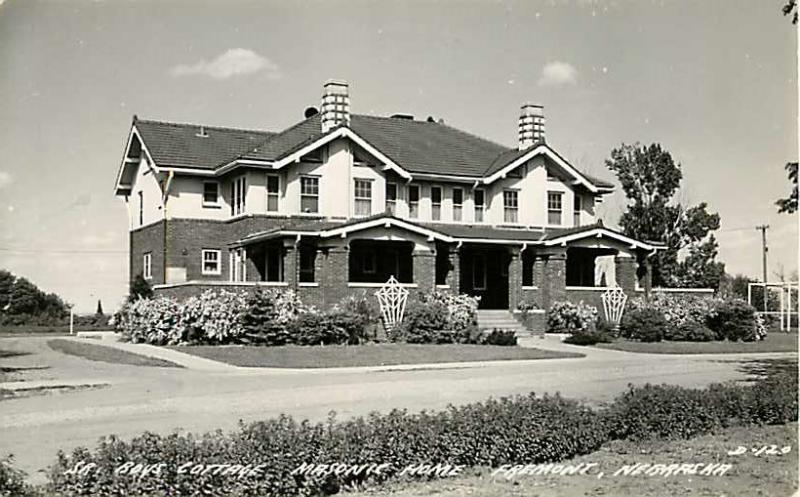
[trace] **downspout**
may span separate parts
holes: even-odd
[[[172,180],[174,176],[174,171],[170,170],[167,178],[165,182],[164,189],[162,193],[162,199],[164,220],[163,227],[163,252],[162,256],[163,264],[163,268],[162,280],[165,285],[167,282],[167,271],[168,241],[168,213],[167,211],[169,191],[171,187]]]

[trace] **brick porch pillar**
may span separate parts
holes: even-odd
[[[264,257],[264,253],[260,251],[256,251],[253,246],[244,247],[245,275],[245,280],[249,282],[261,281],[261,275],[255,261],[255,257]],[[266,271],[266,266],[264,270]]]
[[[435,289],[435,253],[427,249],[415,249],[412,255],[413,269],[413,282],[417,284],[417,288],[422,291],[429,291]]]
[[[448,258],[449,270],[446,279],[446,284],[450,286],[450,291],[455,294],[460,293],[460,248],[453,246],[455,247],[448,247]]]
[[[349,264],[349,248],[345,245],[329,246],[323,250],[325,253],[324,269],[320,283],[322,290],[322,297],[323,307],[328,307],[336,303],[348,294]]]
[[[509,309],[513,310],[516,309],[521,297],[522,281],[522,271],[523,273],[521,251],[519,247],[510,247],[509,250],[510,260],[508,270],[508,275]]]
[[[623,257],[619,255],[615,257],[615,269],[617,286],[621,287],[631,298],[635,295],[635,289],[637,280],[636,261],[634,257]]]
[[[544,309],[549,309],[552,304],[559,301],[567,300],[566,283],[566,266],[567,260],[566,249],[552,252],[546,254],[542,266],[542,304]]]
[[[293,242],[288,242],[284,244],[283,251],[283,279],[288,285],[288,287],[294,290],[298,290],[299,276],[299,251]]]

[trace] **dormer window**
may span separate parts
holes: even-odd
[[[580,226],[581,222],[582,199],[580,195],[575,194],[573,198],[574,224],[575,227]]]
[[[548,224],[553,225],[562,225],[562,192],[552,192],[548,192]]]
[[[385,195],[386,199],[386,211],[394,216],[396,213],[396,206],[398,195],[398,185],[395,183],[387,182]]]
[[[484,222],[485,200],[485,190],[481,189],[475,189],[473,194],[474,200],[474,219],[476,223],[480,223]]]
[[[280,183],[280,179],[278,175],[267,175],[267,212],[277,212],[279,209]]]
[[[462,188],[453,188],[452,192],[453,210],[453,221],[459,222],[462,221],[463,190]]]
[[[409,185],[408,190],[409,217],[414,218],[418,218],[419,214],[419,199],[420,193],[418,185]]]

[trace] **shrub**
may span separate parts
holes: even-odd
[[[683,341],[704,342],[716,340],[716,333],[703,324],[691,321],[685,321],[682,325],[676,326],[669,325],[663,339],[670,341]]]
[[[716,333],[718,340],[726,339],[732,341],[753,341],[757,339],[757,333],[756,312],[754,308],[742,300],[736,299],[722,301],[717,303],[707,321],[709,328]]]
[[[669,325],[664,316],[660,311],[654,308],[644,308],[632,310],[624,314],[620,326],[620,332],[623,337],[642,341],[643,342],[657,342],[662,340],[664,336],[668,331]]]
[[[594,306],[587,305],[582,302],[576,305],[568,301],[561,301],[553,304],[547,313],[547,331],[551,332],[570,333],[577,331],[589,331],[594,330],[598,319],[598,311]]]
[[[444,292],[433,291],[431,292],[419,292],[418,299],[421,304],[442,305],[446,310],[446,328],[453,331],[464,331],[477,324],[477,317],[478,299],[469,295]]]
[[[653,291],[648,302],[641,298],[631,299],[628,303],[628,308],[626,312],[633,310],[641,310],[645,308],[653,308],[661,312],[672,327],[678,327],[690,322],[701,324],[705,324],[707,319],[720,299],[714,298],[690,295],[676,295],[664,292]]]
[[[25,482],[26,475],[23,471],[13,467],[13,457],[9,455],[7,457],[0,459],[0,497],[26,497],[35,495],[34,489]]]
[[[411,343],[453,343],[455,334],[448,330],[448,311],[446,305],[440,302],[431,302],[409,301],[407,305],[403,319],[395,336],[395,340]]]
[[[179,305],[179,319],[175,330],[181,342],[219,344],[237,342],[245,332],[241,319],[247,308],[247,302],[243,294],[222,290],[206,290],[198,296],[192,296]]]
[[[564,339],[564,342],[575,345],[593,345],[597,343],[609,343],[613,341],[613,336],[606,330],[595,329],[597,330],[577,330]]]
[[[667,385],[632,387],[614,401],[606,414],[612,438],[639,440],[651,438],[688,438],[724,427],[736,425],[749,425],[786,423],[796,420],[798,415],[797,396],[798,383],[796,373],[783,373],[761,380],[750,386],[731,384],[715,384],[706,389],[692,389]]]
[[[382,327],[381,315],[380,308],[376,299],[368,296],[366,292],[361,292],[360,294],[347,296],[333,307],[333,312],[345,312],[359,317],[363,328],[364,338],[378,339],[378,332]]]
[[[482,336],[480,343],[486,345],[511,346],[517,346],[517,338],[515,332],[512,330],[503,330],[495,328],[489,333]]]
[[[181,310],[180,305],[176,300],[162,296],[149,299],[140,298],[126,304],[120,312],[117,324],[123,338],[134,343],[145,343],[157,345],[167,345],[180,343],[182,337],[179,323]]]

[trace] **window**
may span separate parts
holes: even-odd
[[[504,204],[504,222],[514,224],[518,223],[518,191],[514,190],[504,190],[503,194]]]
[[[315,270],[316,250],[312,247],[301,247],[299,252],[300,258],[299,277],[299,281],[303,283],[311,283],[315,281]]]
[[[203,183],[203,202],[202,200],[203,207],[219,207],[219,183],[215,181],[209,181]]]
[[[282,246],[272,245],[265,249],[264,258],[264,271],[262,275],[262,280],[270,282],[279,282],[283,281],[283,269],[284,251]]]
[[[548,224],[553,225],[561,225],[562,209],[562,192],[548,192]]]
[[[231,215],[233,216],[243,214],[245,211],[246,183],[246,177],[243,175],[234,179],[231,184]]]
[[[143,191],[139,191],[138,194],[139,209],[138,210],[138,218],[139,226],[143,226],[143,210],[144,208],[143,203],[144,205],[143,196]]]
[[[396,215],[396,205],[398,193],[397,187],[397,183],[390,183],[386,182],[386,190],[385,194],[386,198],[386,210],[389,214]]]
[[[460,188],[453,188],[452,192],[453,208],[453,220],[458,222],[462,221],[463,190]]]
[[[279,209],[280,181],[279,176],[275,175],[267,175],[267,212],[277,212]]]
[[[371,215],[371,209],[372,201],[371,188],[372,184],[370,180],[358,179],[354,179],[354,186],[355,210],[355,215],[361,217]]]
[[[574,226],[580,226],[581,222],[580,215],[582,207],[581,197],[575,193],[573,203],[573,209],[574,213],[573,218]]]
[[[301,179],[301,212],[308,213],[317,213],[319,210],[319,177],[303,176]]]
[[[409,217],[414,218],[419,218],[419,185],[410,185],[408,188],[409,214]]]
[[[221,251],[214,249],[202,249],[202,275],[217,275],[221,274]]]
[[[230,251],[230,280],[234,282],[242,282],[246,280],[246,257],[245,250],[241,248]]]
[[[480,223],[484,222],[485,200],[485,191],[482,189],[475,189],[474,192],[475,222]]]
[[[438,187],[431,187],[432,214],[432,220],[440,220],[441,216],[442,188],[437,186]]]
[[[143,255],[143,269],[142,273],[144,278],[148,280],[152,278],[152,255],[149,251]]]
[[[365,274],[376,274],[376,254],[373,250],[369,252],[365,253],[361,260],[362,262],[362,272]]]

